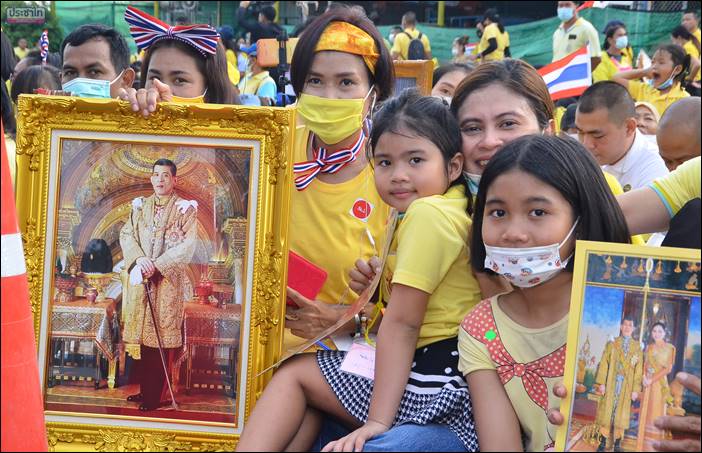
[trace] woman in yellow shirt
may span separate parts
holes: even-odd
[[[701,49],[700,42],[697,37],[688,31],[683,25],[676,27],[671,33],[672,42],[681,46],[690,57],[690,72],[686,89],[692,96],[700,96],[701,81],[700,56]]]
[[[621,21],[611,21],[606,27],[604,31],[605,39],[601,56],[601,61],[592,73],[593,81],[597,82],[605,80],[611,80],[614,74],[623,71],[629,71],[633,69],[634,63],[633,51],[628,41],[627,29]]]
[[[385,224],[389,210],[379,195],[373,183],[373,174],[365,151],[370,132],[370,118],[373,107],[393,94],[393,67],[390,55],[373,23],[355,9],[340,7],[322,15],[308,26],[296,46],[291,65],[291,83],[298,96],[298,125],[293,153],[295,188],[292,193],[289,232],[290,249],[327,272],[328,277],[316,300],[308,300],[290,288],[287,293],[300,308],[288,307],[286,326],[296,338],[287,334],[284,348],[288,349],[302,343],[302,338],[312,338],[335,323],[355,297],[348,286],[350,273],[357,259],[378,255],[383,246]],[[357,330],[353,319],[342,331],[346,335]]]
[[[690,65],[690,56],[686,54],[682,47],[675,44],[665,44],[658,47],[652,58],[652,64],[649,68],[616,73],[612,80],[624,86],[635,101],[642,101],[649,102],[655,106],[661,116],[663,115],[668,106],[678,100],[690,95],[682,89],[681,82],[688,76]],[[638,80],[645,77],[651,80],[647,83]]]
[[[488,61],[500,60],[511,57],[510,50],[510,42],[509,35],[502,24],[500,17],[496,9],[492,8],[486,11],[482,22],[484,29],[478,48],[478,53],[469,55],[469,60],[474,61],[479,57],[483,62]]]

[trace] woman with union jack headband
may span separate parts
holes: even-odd
[[[228,78],[225,51],[217,31],[210,26],[204,24],[171,26],[162,21],[130,6],[125,11],[125,20],[130,24],[130,31],[139,49],[145,51],[141,73],[141,89],[137,90],[132,88],[120,90],[118,97],[131,102],[134,111],[141,111],[145,116],[154,111],[158,101],[197,103],[238,104],[238,98]]]

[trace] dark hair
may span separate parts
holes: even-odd
[[[3,82],[7,81],[11,76],[17,63],[13,48],[10,41],[4,33],[5,32],[0,32],[0,44],[1,48],[0,61],[0,67],[1,77]]]
[[[407,24],[416,24],[416,13],[413,11],[409,11],[405,13],[404,13],[401,20]]]
[[[608,114],[609,121],[615,124],[622,124],[625,120],[636,116],[634,100],[623,86],[613,81],[601,81],[592,85],[585,90],[578,101],[577,111],[583,113],[591,113],[598,109],[606,109]]]
[[[6,85],[3,80],[0,88],[1,90],[0,99],[2,122],[5,134],[7,134],[14,137],[16,130],[16,121],[11,100]]]
[[[266,5],[261,8],[260,13],[264,15],[264,16],[268,21],[272,22],[275,20],[276,16],[276,11],[274,7],[270,5]]]
[[[692,41],[698,52],[699,53],[701,49],[701,44],[697,37],[691,33],[684,27],[684,26],[680,25],[676,27],[671,31],[671,36],[677,39],[682,39],[688,41]]]
[[[392,31],[398,32],[398,33],[403,31],[402,27],[395,25],[397,26],[393,26],[391,30]]]
[[[475,271],[493,272],[482,268],[486,255],[482,232],[487,191],[496,178],[512,170],[520,170],[533,176],[554,188],[568,201],[578,222],[573,234],[574,239],[607,242],[630,243],[630,236],[624,216],[614,196],[608,186],[600,167],[588,151],[576,140],[552,136],[528,135],[516,139],[506,145],[491,158],[482,175],[476,200],[471,237],[471,261]],[[574,259],[570,261],[565,269],[572,272]]]
[[[13,102],[17,103],[18,96],[21,94],[33,94],[34,90],[38,88],[44,88],[52,90],[57,90],[61,89],[60,71],[56,68],[50,65],[36,65],[27,67],[17,74],[12,84],[11,95]]]
[[[374,116],[373,125],[370,137],[370,143],[371,161],[380,137],[385,133],[409,133],[426,139],[433,143],[439,149],[446,164],[457,154],[461,153],[462,142],[460,130],[458,123],[447,107],[446,103],[437,98],[429,96],[422,96],[416,88],[410,88],[403,91],[400,95],[385,102],[379,112]],[[450,186],[463,185],[469,195],[466,179],[461,175],[455,180],[450,182]],[[472,197],[468,196],[467,214],[472,215]]]
[[[141,87],[145,87],[148,79],[148,75],[150,60],[155,52],[161,48],[176,48],[194,59],[199,71],[204,76],[206,87],[205,102],[217,104],[239,104],[238,98],[235,94],[231,83],[228,77],[228,71],[225,53],[225,49],[222,43],[218,41],[216,54],[213,55],[209,54],[206,57],[192,46],[178,40],[172,39],[161,39],[148,48],[144,56],[142,63],[140,83]],[[178,62],[173,62],[174,65],[178,65]]]
[[[476,67],[472,64],[466,63],[448,63],[450,64],[445,64],[434,70],[433,74],[432,85],[433,88],[443,76],[452,72],[460,71],[466,74],[466,75],[473,71]]]
[[[561,131],[565,132],[569,129],[575,127],[575,120],[577,107],[577,103],[573,103],[567,106],[566,110],[561,118],[560,129]]]
[[[389,53],[378,30],[368,18],[357,10],[342,5],[326,12],[314,20],[305,30],[297,44],[292,58],[291,69],[291,83],[298,97],[303,91],[307,77],[315,57],[315,49],[322,34],[328,25],[333,21],[347,22],[359,28],[368,34],[373,40],[380,54],[375,66],[375,75],[367,69],[370,83],[378,89],[378,101],[382,101],[393,94],[394,74],[393,64]]]
[[[42,63],[41,55],[41,51],[36,49],[29,52],[28,52],[26,56],[19,61],[26,61],[26,66],[28,66],[41,65]]]
[[[603,42],[602,49],[605,50],[609,49],[608,39],[613,37],[614,34],[621,28],[627,31],[626,27],[624,23],[618,20],[614,20],[609,22],[606,26],[604,30],[605,39]]]
[[[656,52],[663,51],[667,52],[670,55],[673,62],[673,68],[678,65],[682,66],[682,70],[674,79],[674,81],[682,83],[688,74],[690,69],[691,61],[691,57],[686,53],[682,47],[676,44],[661,44],[656,50]]]
[[[631,314],[627,314],[622,317],[620,324],[623,324],[624,321],[631,321],[634,325],[636,320],[634,318]]]
[[[457,88],[452,100],[451,109],[455,116],[458,117],[458,111],[469,95],[478,90],[493,84],[498,84],[526,99],[534,114],[541,129],[545,129],[554,117],[554,105],[543,78],[534,67],[523,61],[514,59],[506,59],[498,61],[492,61],[481,64],[466,77]]]
[[[494,23],[496,23],[499,29],[500,33],[504,33],[505,31],[504,25],[501,23],[501,19],[496,8],[490,8],[485,11],[482,22],[483,22],[487,19]]]
[[[79,46],[92,39],[99,38],[103,38],[108,43],[110,50],[110,60],[115,71],[118,75],[129,66],[130,51],[127,43],[124,37],[115,29],[102,24],[87,24],[80,26],[74,30],[62,41],[60,54],[63,59],[66,46],[70,44],[72,46]]]
[[[170,169],[172,176],[176,176],[177,174],[177,168],[174,162],[168,159],[164,158],[160,158],[154,162],[152,166],[152,172],[156,165],[157,166],[166,166],[170,167]]]
[[[461,35],[463,36],[456,37],[455,40],[457,43],[463,46],[464,46],[469,43],[469,39],[470,39],[468,35]]]

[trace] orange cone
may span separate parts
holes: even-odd
[[[46,431],[42,397],[38,371],[36,346],[23,251],[16,215],[13,191],[4,137],[4,129],[0,126],[2,150],[1,172],[1,281],[0,285],[1,293],[0,311],[1,317],[1,360],[0,413],[1,435],[0,447],[2,451],[47,451]]]

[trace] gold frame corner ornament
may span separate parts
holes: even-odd
[[[18,102],[17,165],[17,211],[26,259],[36,340],[40,341],[42,310],[50,310],[50,304],[43,305],[52,282],[45,282],[46,257],[54,257],[56,238],[55,225],[47,225],[50,210],[58,212],[58,201],[50,201],[50,194],[58,192],[58,187],[49,187],[52,181],[60,187],[60,178],[50,176],[60,171],[59,165],[52,164],[52,154],[62,152],[52,148],[56,131],[77,131],[95,133],[128,134],[245,140],[257,143],[259,162],[257,177],[249,182],[257,181],[257,197],[248,201],[255,208],[255,224],[247,229],[255,236],[252,242],[253,268],[243,272],[253,272],[251,293],[244,302],[251,304],[246,318],[242,311],[242,322],[248,321],[248,336],[246,370],[241,369],[241,377],[246,375],[244,413],[238,420],[245,421],[272,373],[259,376],[259,372],[274,363],[281,355],[287,259],[287,241],[292,180],[292,148],[295,139],[295,108],[249,107],[226,105],[161,103],[148,118],[132,112],[128,103],[114,100],[32,95],[21,95]],[[212,451],[233,450],[239,435],[223,433],[221,422],[213,432],[202,431],[203,422],[194,420],[199,430],[163,429],[148,425],[153,419],[129,418],[143,422],[143,426],[99,425],[93,420],[80,420],[90,413],[59,413],[75,418],[78,422],[47,421],[48,438],[51,450],[115,451],[180,450]]]

